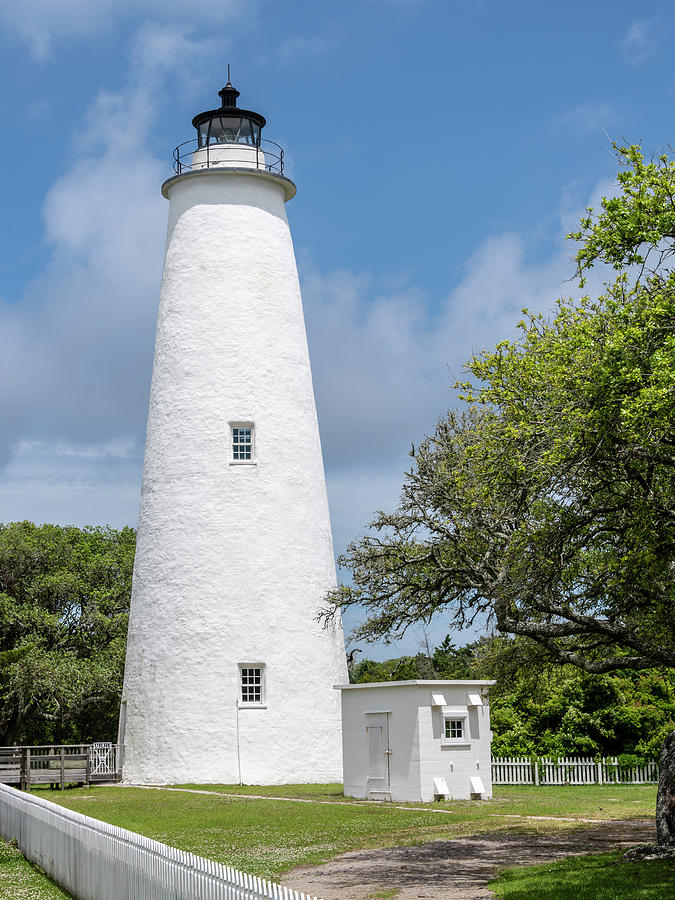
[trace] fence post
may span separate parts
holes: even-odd
[[[537,756],[534,760],[532,764],[533,767],[534,783],[537,787],[539,784],[539,761]]]
[[[603,763],[601,758],[597,763],[597,784],[603,784]]]
[[[31,752],[30,748],[26,748],[26,785],[25,790],[30,791],[31,787]]]
[[[23,746],[20,750],[20,790],[24,791],[26,790],[27,776],[26,758],[27,750]]]
[[[65,786],[65,747],[61,747],[60,752],[60,790],[63,791]]]
[[[89,786],[91,779],[91,746],[86,746],[86,785]]]

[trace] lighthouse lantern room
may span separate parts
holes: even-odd
[[[259,147],[261,139],[261,131],[267,122],[263,116],[255,112],[238,108],[236,103],[240,93],[229,82],[219,93],[222,103],[220,108],[200,113],[192,119],[192,124],[197,129],[199,148],[204,147],[210,144],[239,143]]]
[[[261,169],[283,175],[283,150],[277,143],[261,138],[261,132],[267,121],[260,113],[237,107],[238,90],[229,82],[220,92],[221,107],[197,114],[191,122],[197,131],[197,138],[180,144],[174,152],[175,168],[178,175],[187,170],[207,168],[214,166],[231,166]]]

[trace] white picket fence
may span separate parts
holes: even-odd
[[[497,785],[538,784],[544,785],[622,784],[637,784],[656,783],[658,779],[658,766],[656,761],[650,761],[643,765],[634,767],[619,766],[618,757],[609,757],[598,760],[588,757],[539,758],[538,762],[527,757],[492,757],[492,783]]]
[[[318,900],[304,894],[196,855],[176,849],[138,834],[94,819],[0,783],[0,837],[10,841],[14,840],[23,854],[78,900],[220,900]]]

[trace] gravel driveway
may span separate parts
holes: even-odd
[[[647,819],[606,823],[564,831],[538,832],[500,831],[447,841],[436,841],[422,845],[378,850],[350,852],[322,865],[294,869],[285,876],[283,884],[325,900],[366,900],[385,891],[397,889],[399,893],[389,895],[392,900],[418,900],[484,900],[496,896],[486,888],[486,883],[502,869],[510,866],[543,863],[575,854],[602,852],[654,841],[654,822]]]

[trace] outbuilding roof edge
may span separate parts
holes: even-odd
[[[384,682],[349,684],[337,684],[332,687],[336,690],[345,690],[386,687],[417,686],[448,686],[452,687],[473,686],[491,686],[495,684],[496,680],[409,680],[405,681],[396,681]]]

